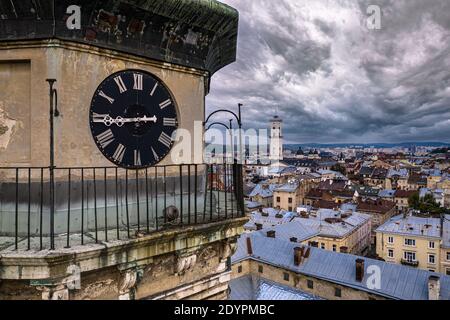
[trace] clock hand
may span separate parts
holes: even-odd
[[[151,117],[143,116],[145,117],[127,118],[117,117],[114,120],[111,116],[107,115],[102,118],[103,117],[95,117],[93,120],[94,123],[102,123],[109,127],[110,126],[114,124],[115,124],[120,127],[122,127],[125,123],[142,122],[151,122],[156,123],[157,121],[157,117],[155,116]]]

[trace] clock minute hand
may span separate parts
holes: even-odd
[[[145,117],[129,118],[123,118],[119,116],[114,119],[110,116],[108,115],[102,116],[104,115],[95,115],[93,121],[93,122],[98,123],[102,123],[109,127],[114,124],[115,124],[120,127],[122,127],[125,123],[142,122],[151,122],[156,123],[157,121],[157,117],[155,116],[151,117],[143,116]]]
[[[157,118],[156,116],[150,117],[145,116],[143,117],[131,118],[127,118],[117,117],[114,121],[114,123],[120,127],[124,125],[123,124],[127,123],[140,122],[151,122],[155,123],[157,122]]]

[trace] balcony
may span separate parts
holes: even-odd
[[[179,230],[197,225],[207,225],[244,216],[244,208],[242,188],[242,165],[236,164],[211,165],[209,164],[163,166],[140,170],[127,170],[115,167],[67,168],[0,168],[0,252],[11,251],[32,251],[53,250],[93,244],[136,239],[168,230]]]
[[[418,267],[419,266],[419,262],[417,261],[407,260],[405,259],[401,259],[401,264],[408,266],[414,267]]]

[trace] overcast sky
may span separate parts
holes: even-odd
[[[276,0],[221,0],[240,11],[240,21],[237,62],[219,71],[212,79],[211,92],[207,98],[207,111],[214,110],[215,106],[234,108],[239,101],[245,105],[244,120],[247,127],[268,128],[268,119],[277,114],[283,118],[285,141],[289,143],[356,143],[434,141],[450,142],[450,0],[444,0]],[[368,4],[379,4],[382,10],[381,30],[371,30],[366,26]]]

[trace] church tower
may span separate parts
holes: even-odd
[[[271,127],[270,128],[270,160],[274,162],[275,161],[279,161],[283,160],[283,144],[282,125],[282,121],[278,116],[274,116],[270,123]]]

